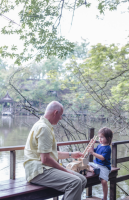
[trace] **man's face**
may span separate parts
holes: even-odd
[[[54,114],[54,120],[53,124],[55,125],[59,122],[58,121],[62,119],[63,109],[62,107],[60,112],[56,110]]]

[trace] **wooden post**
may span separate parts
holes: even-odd
[[[15,179],[15,175],[16,163],[16,154],[15,150],[11,151],[10,152],[10,179]]]
[[[94,128],[90,128],[88,132],[88,140],[91,140],[94,136]],[[89,158],[89,162],[93,162],[93,155],[90,155]]]
[[[116,178],[112,178],[110,181],[110,200],[116,200]]]
[[[53,200],[59,200],[58,196],[56,197],[54,197]],[[57,151],[60,151],[59,146],[57,146]],[[58,162],[59,164],[59,159]]]
[[[88,131],[88,140],[91,140],[94,136],[94,128],[90,128]],[[88,197],[92,197],[92,186],[86,189],[86,196]],[[89,162],[93,162],[93,155],[90,155],[89,158]]]
[[[112,143],[112,165],[113,167],[117,167],[117,144]]]
[[[111,179],[110,184],[110,200],[116,200],[116,179]],[[112,167],[117,167],[117,144],[112,143]]]

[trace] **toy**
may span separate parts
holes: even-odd
[[[69,163],[66,167],[68,169],[75,171],[84,175],[86,175],[86,174],[89,169],[89,164],[88,166],[89,160],[89,154],[88,149],[92,147],[95,140],[96,140],[97,136],[94,136],[85,149],[83,153],[83,155],[80,159],[79,157],[77,161],[75,159],[74,161]]]

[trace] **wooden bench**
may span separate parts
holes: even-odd
[[[42,186],[36,185],[29,183],[24,179],[26,178],[18,178],[14,180],[1,181],[0,184],[0,199],[13,200],[42,200],[51,198],[59,196],[63,194],[63,192],[60,192],[51,188],[44,187]],[[116,178],[119,168],[115,168],[113,167],[109,176],[110,186],[110,191],[112,191],[112,195],[110,195],[110,200],[115,200],[116,198]],[[100,181],[98,175],[94,175],[90,172],[88,172],[86,176],[87,180],[87,183],[86,188],[99,184],[100,184]],[[57,199],[59,198],[54,198]]]

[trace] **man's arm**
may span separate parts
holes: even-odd
[[[52,167],[60,170],[63,171],[73,174],[75,174],[69,171],[63,167],[51,157],[49,153],[42,153],[40,154],[41,160],[41,161],[44,165]]]
[[[64,159],[69,158],[69,152],[62,152],[58,151],[58,159]],[[78,158],[84,155],[82,154],[84,153],[82,153],[78,151],[74,152],[71,152],[71,158],[77,159]]]

